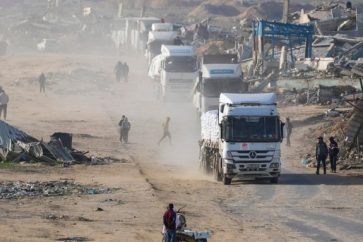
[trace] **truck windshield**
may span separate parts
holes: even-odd
[[[205,79],[203,83],[203,96],[208,97],[219,97],[221,93],[243,93],[242,76],[241,78],[217,79]]]
[[[165,61],[165,71],[170,72],[196,72],[197,70],[197,59],[194,57],[190,57],[183,56],[179,57],[168,57]]]
[[[258,117],[254,116],[252,117],[238,116],[240,117],[232,116],[228,116],[223,120],[222,125],[223,132],[222,133],[222,138],[229,142],[276,142],[280,141],[281,129],[279,119],[277,116],[265,117]]]

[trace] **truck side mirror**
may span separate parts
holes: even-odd
[[[224,106],[224,104],[220,106],[220,113],[223,113],[224,111],[225,104]]]

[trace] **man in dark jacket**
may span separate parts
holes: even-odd
[[[46,78],[44,73],[41,73],[41,74],[38,79],[40,86],[40,93],[44,92],[45,93],[46,82]]]
[[[131,125],[128,119],[125,115],[122,115],[122,119],[120,120],[118,126],[119,124],[120,130],[120,142],[128,143],[128,134],[131,127]]]
[[[128,135],[131,128],[131,126],[130,122],[129,122],[127,117],[125,117],[120,127],[121,135],[121,141],[122,143],[122,139],[126,145],[128,142]]]
[[[316,145],[316,151],[317,167],[316,174],[319,175],[320,165],[321,161],[323,164],[324,174],[326,174],[326,159],[328,155],[328,148],[325,142],[324,142],[322,137],[318,137],[318,142]]]
[[[129,71],[129,67],[127,63],[127,62],[124,62],[123,67],[123,79],[126,83],[128,80]]]
[[[1,118],[2,113],[5,121],[7,117],[7,106],[9,101],[9,97],[2,88],[1,86],[0,89],[0,118]]]
[[[164,214],[163,219],[163,223],[165,227],[165,235],[164,233],[165,238],[165,242],[176,242],[176,214],[174,211],[174,206],[173,204],[169,204],[167,211]]]
[[[337,143],[334,139],[334,137],[330,137],[329,140],[330,141],[329,146],[329,156],[331,167],[331,171],[334,173],[336,173],[336,165],[339,152],[338,144]]]

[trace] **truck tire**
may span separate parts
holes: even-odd
[[[213,168],[213,175],[215,180],[217,181],[221,181],[221,179],[222,181],[221,176],[219,172],[218,166],[215,165]]]
[[[273,184],[277,184],[279,179],[279,177],[273,177],[275,178],[271,178],[271,183]]]
[[[223,184],[226,185],[230,185],[232,180],[231,178],[227,178],[224,174],[223,179]]]
[[[203,152],[200,163],[200,168],[204,174],[208,174],[208,168],[207,163],[206,156]]]

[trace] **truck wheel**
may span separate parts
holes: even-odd
[[[218,167],[214,166],[213,169],[213,175],[215,180],[217,181],[221,181],[222,180],[220,174],[218,170]]]
[[[231,178],[227,178],[224,174],[223,179],[223,184],[226,185],[230,185],[232,180]]]
[[[206,158],[204,154],[203,153],[201,159],[200,164],[200,168],[204,174],[208,174],[208,170]]]
[[[275,178],[271,178],[271,183],[273,184],[277,184],[279,179],[278,177],[273,177]]]

